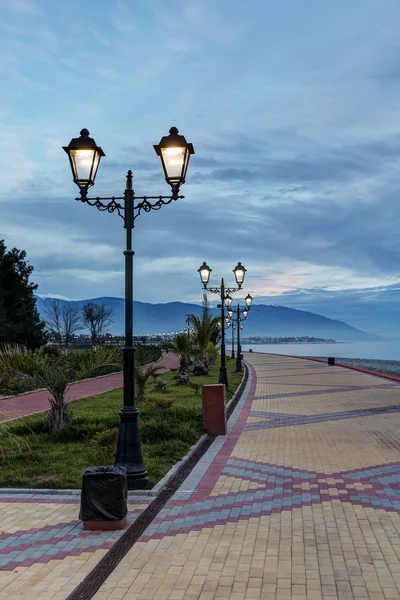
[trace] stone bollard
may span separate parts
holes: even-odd
[[[206,432],[211,435],[227,435],[226,399],[225,401],[225,385],[221,384],[209,384],[202,386],[202,399],[203,425]]]

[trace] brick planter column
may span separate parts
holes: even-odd
[[[203,425],[206,432],[211,435],[227,435],[227,420],[226,409],[225,388],[225,384],[202,385],[202,399]]]

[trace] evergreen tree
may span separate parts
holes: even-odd
[[[45,342],[45,323],[41,320],[36,307],[36,301],[34,293],[38,286],[28,281],[33,269],[25,260],[26,253],[15,248],[7,252],[4,240],[0,240],[0,343],[16,343],[31,348],[37,348]]]

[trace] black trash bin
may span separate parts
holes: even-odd
[[[109,467],[95,467],[86,469],[83,474],[82,483],[81,504],[79,517],[84,523],[85,529],[118,529],[123,526],[127,513],[127,481],[125,468],[119,466]]]
[[[335,358],[333,357],[329,357],[328,360],[328,365],[332,365],[331,366],[335,365]]]
[[[249,352],[252,353],[254,351],[251,349],[249,349]]]

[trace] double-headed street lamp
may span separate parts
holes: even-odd
[[[132,232],[136,219],[141,213],[159,209],[164,205],[183,197],[179,195],[180,186],[184,184],[190,157],[194,152],[193,146],[178,131],[176,127],[169,129],[169,135],[162,138],[159,144],[154,146],[155,152],[160,157],[166,180],[171,187],[171,196],[135,196],[132,183],[132,170],[128,171],[126,178],[126,188],[123,196],[101,197],[88,198],[88,191],[94,184],[101,157],[105,156],[104,152],[89,135],[88,129],[82,129],[79,138],[72,139],[69,145],[63,148],[69,157],[74,182],[79,186],[80,197],[75,199],[95,207],[101,211],[116,212],[123,220],[126,231],[125,270],[125,344],[123,350],[123,406],[120,411],[120,424],[115,464],[126,468],[129,489],[146,489],[150,485],[143,462],[138,425],[138,410],[135,404],[134,379],[133,314],[133,267]]]
[[[212,269],[204,262],[203,263],[198,270],[203,287],[207,291],[218,294],[221,298],[221,302],[220,306],[221,310],[221,359],[219,377],[219,383],[224,384],[227,389],[228,387],[228,380],[226,366],[225,339],[225,306],[229,309],[232,303],[232,299],[230,294],[234,293],[241,289],[244,281],[246,270],[244,266],[239,262],[233,270],[237,286],[238,287],[232,288],[225,287],[224,278],[221,279],[221,285],[218,287],[207,287]]]
[[[245,307],[241,309],[239,303],[234,311],[231,307],[228,312],[230,320],[232,324],[236,323],[237,335],[237,341],[236,364],[236,372],[242,372],[241,352],[240,335],[241,325],[241,321],[246,319],[251,307],[253,298],[249,293],[245,299]]]

